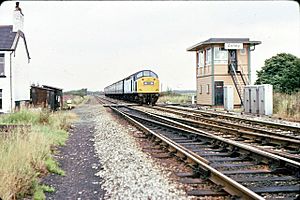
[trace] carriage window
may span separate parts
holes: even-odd
[[[0,76],[4,76],[5,74],[4,73],[5,63],[5,59],[4,54],[0,54]]]

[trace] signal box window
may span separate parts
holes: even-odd
[[[209,94],[209,84],[207,84],[206,91],[207,94]]]
[[[206,50],[206,57],[205,64],[208,65],[211,63],[212,53],[212,52],[211,48],[210,48]]]
[[[228,51],[219,47],[215,47],[214,50],[214,62],[217,64],[227,64],[228,62]]]
[[[198,67],[204,67],[204,52],[203,51],[199,51],[198,56]]]
[[[2,89],[0,89],[0,109],[2,109]]]
[[[5,59],[4,55],[6,54],[0,54],[0,77],[3,76],[5,76],[4,72],[5,64]]]

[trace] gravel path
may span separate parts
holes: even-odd
[[[95,126],[94,119],[97,114],[97,110],[100,106],[95,104],[95,102],[89,101],[88,103],[73,110],[78,115],[79,119],[77,122],[73,124],[73,129],[70,130],[70,135],[66,145],[58,149],[60,153],[56,157],[66,174],[65,176],[60,176],[52,174],[46,177],[46,178],[43,182],[54,187],[56,192],[46,194],[47,199],[59,200],[70,199],[74,200],[99,199],[103,199],[104,191],[99,186],[101,179],[94,174],[100,169],[99,162],[94,150],[94,128]]]
[[[106,108],[100,108],[100,115],[96,119],[96,127],[97,131],[95,137],[95,148],[103,168],[97,174],[104,179],[103,183],[101,186],[102,189],[106,190],[105,199],[143,199],[147,200],[152,199],[187,199],[185,192],[177,187],[179,186],[167,177],[169,177],[171,173],[165,171],[150,158],[150,156],[143,152],[136,142],[134,137],[130,133],[130,125],[121,124],[115,116],[108,114]]]
[[[172,179],[170,171],[166,170],[160,165],[152,160],[148,154],[144,153],[130,133],[134,128],[112,114],[110,110],[101,106],[92,98],[88,103],[73,110],[80,118],[77,122],[73,124],[74,128],[71,130],[69,139],[66,146],[59,148],[60,153],[57,158],[67,176],[50,175],[45,178],[43,182],[56,188],[55,193],[46,193],[47,199],[53,199],[57,200],[66,199],[84,200],[103,199],[113,199],[128,200],[143,199],[147,200],[158,199],[171,200],[180,199],[191,199],[186,196],[185,191]]]

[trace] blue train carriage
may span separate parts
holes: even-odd
[[[124,83],[123,85],[123,80],[119,81],[110,85],[110,86],[105,87],[104,90],[105,96],[112,97],[110,98],[122,99],[122,98],[124,94],[123,87]]]
[[[126,78],[109,86],[104,89],[105,93],[105,95],[114,98],[121,99],[133,102],[141,103],[142,104],[149,104],[153,105],[157,102],[159,95],[159,80],[157,74],[150,70],[143,70],[129,76]]]

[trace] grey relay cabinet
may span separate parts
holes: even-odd
[[[244,109],[245,113],[259,114],[262,115],[272,115],[273,113],[273,86],[268,84],[264,84],[262,85],[248,85],[244,87]]]

